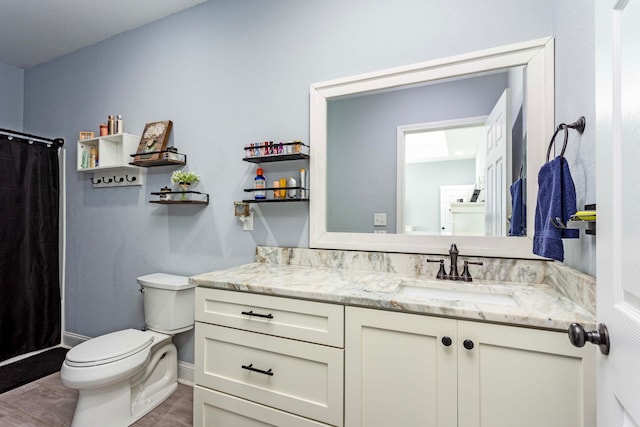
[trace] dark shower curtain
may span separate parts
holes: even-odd
[[[59,281],[59,180],[58,144],[30,143],[19,138],[0,135],[0,361],[18,355],[56,345],[60,342],[61,326],[61,301]]]

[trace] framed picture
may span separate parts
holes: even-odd
[[[136,154],[135,160],[160,160],[163,154],[158,152],[166,150],[166,148],[170,133],[172,129],[172,120],[166,120],[164,121],[154,122],[146,124]]]
[[[80,132],[79,133],[79,140],[84,140],[94,138],[94,132],[90,131],[82,131]]]

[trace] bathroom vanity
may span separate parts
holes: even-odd
[[[438,263],[427,263],[425,255],[286,248],[258,247],[255,263],[191,277],[196,288],[194,426],[218,425],[353,426],[425,425],[432,426],[593,426],[595,422],[595,348],[573,348],[565,333],[569,324],[576,321],[591,329],[595,324],[594,279],[553,262],[461,257],[461,261],[484,261],[484,266],[472,266],[473,283],[435,280]]]

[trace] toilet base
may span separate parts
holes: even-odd
[[[142,417],[155,408],[170,396],[177,388],[177,351],[175,345],[170,342],[161,347],[158,351],[153,353],[147,369],[134,377],[131,383],[132,396],[131,411],[136,420]]]
[[[127,382],[121,382],[100,388],[79,390],[79,395],[71,427],[92,426],[128,426],[132,424],[131,405],[131,389]]]
[[[146,366],[132,376],[114,384],[91,389],[79,389],[79,396],[71,427],[120,427],[129,426],[158,406],[172,394],[177,388],[177,351],[175,345],[170,342],[159,343],[157,348],[152,349],[149,362]]]

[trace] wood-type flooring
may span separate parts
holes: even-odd
[[[53,427],[70,426],[79,392],[67,388],[62,384],[58,372],[50,375],[7,392],[0,395],[0,427]],[[193,423],[193,388],[179,383],[178,389],[162,404],[132,425],[138,427],[191,427]]]

